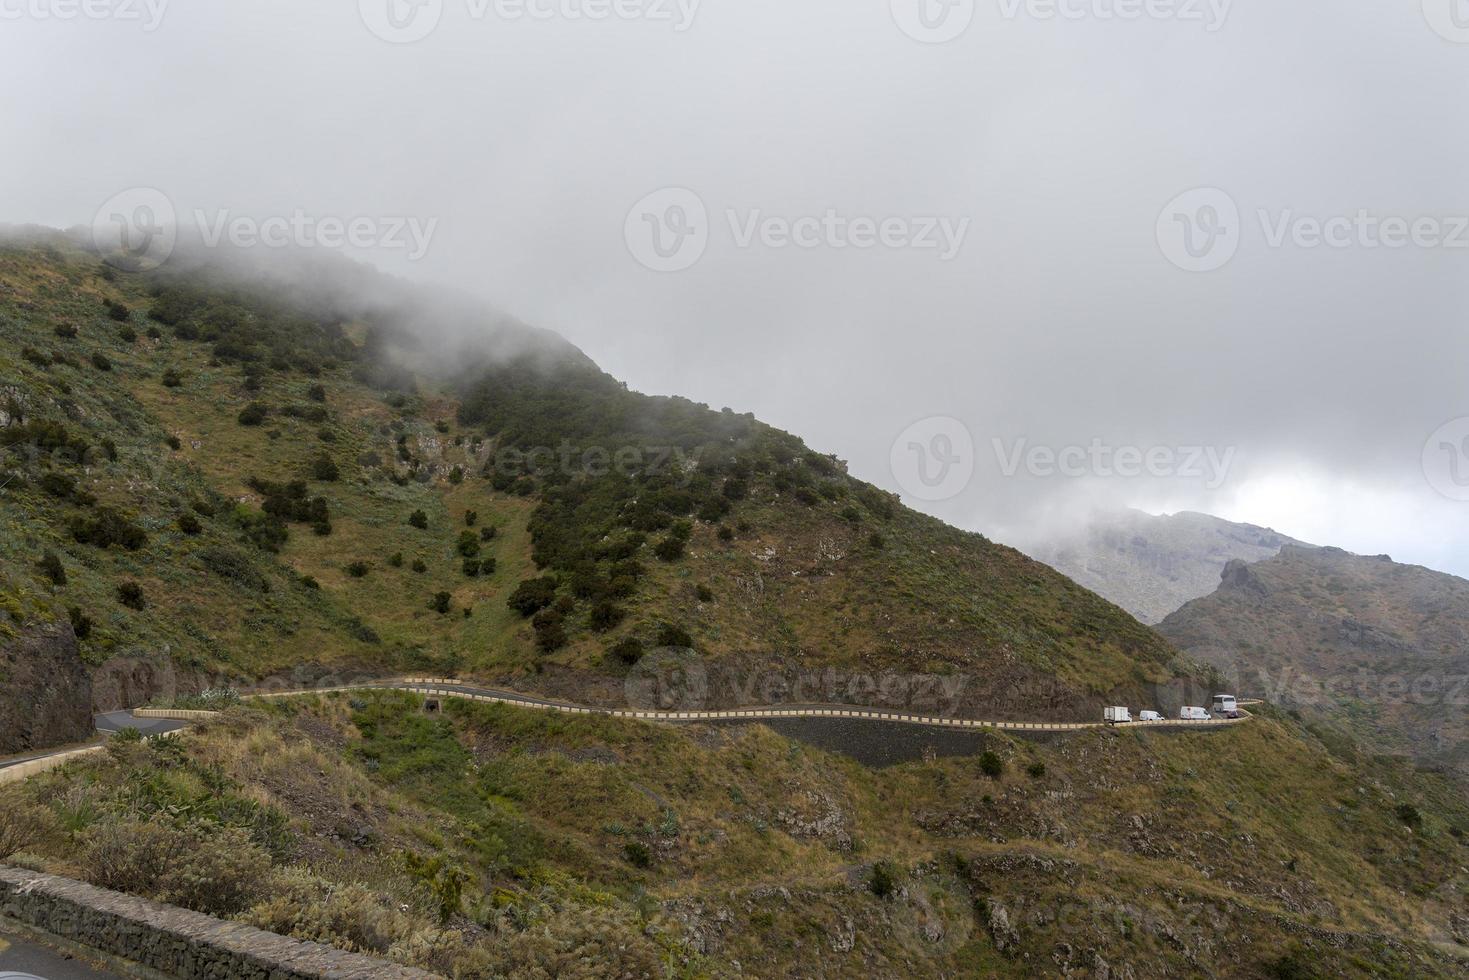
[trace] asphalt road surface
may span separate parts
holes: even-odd
[[[6,929],[4,922],[0,919],[0,980],[101,980],[123,980],[122,976],[74,957],[69,953],[50,947]]]

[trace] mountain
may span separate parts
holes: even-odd
[[[1144,623],[1156,624],[1188,601],[1211,593],[1225,565],[1234,560],[1252,562],[1276,555],[1284,545],[1302,543],[1270,529],[1226,521],[1206,514],[1189,512],[1157,516],[1134,510],[1099,512],[1078,532],[1027,547],[1027,553],[1132,613]]]
[[[122,272],[57,233],[34,232],[0,251],[0,490],[5,504],[0,589],[17,621],[74,622],[99,708],[268,678],[420,671],[469,675],[596,703],[624,703],[627,672],[657,647],[693,648],[710,666],[709,706],[793,696],[805,672],[842,671],[834,700],[882,697],[908,707],[934,677],[960,678],[963,704],[1005,717],[1094,718],[1103,702],[1148,699],[1202,680],[1202,672],[1128,614],[1016,551],[906,509],[892,496],[847,475],[844,464],[745,414],[630,391],[564,340],[429,288],[393,281],[351,263],[296,257],[252,264],[178,255],[158,273]]]
[[[1337,549],[1286,546],[1277,557],[1255,563],[1231,562],[1217,590],[1170,615],[1157,629],[1176,644],[1236,679],[1241,692],[1261,696],[1351,734],[1365,745],[1407,756],[1422,765],[1445,765],[1469,773],[1469,581],[1424,568],[1396,563],[1386,556],[1363,557]]]
[[[462,977],[1035,976],[1456,977],[1469,959],[1464,839],[1469,806],[1450,780],[1365,754],[1267,704],[1225,730],[1107,729],[1065,735],[971,732],[963,754],[940,753],[943,731],[832,719],[841,747],[916,741],[907,762],[877,769],[757,725],[675,727],[584,715],[366,691],[233,703],[230,685],[339,683],[405,672],[445,675],[618,707],[644,691],[695,707],[816,699],[1018,720],[1098,719],[1103,702],[1171,708],[1218,691],[1215,673],[1112,604],[1020,552],[913,512],[795,437],[735,411],[632,392],[563,340],[434,289],[393,282],[354,265],[295,256],[249,265],[179,255],[159,272],[125,272],[58,233],[34,232],[0,248],[0,708],[27,715],[0,738],[65,739],[87,686],[97,706],[204,703],[225,709],[177,738],[143,742],[122,733],[102,752],[0,790],[0,859]]]

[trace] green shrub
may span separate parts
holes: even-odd
[[[117,586],[116,593],[118,602],[124,606],[139,611],[146,610],[148,603],[142,587],[138,583],[131,581],[125,581]]]
[[[180,531],[185,534],[192,536],[201,533],[202,529],[202,525],[198,518],[192,513],[188,512],[182,512],[177,519],[177,523]]]
[[[589,616],[589,624],[594,631],[605,632],[618,626],[625,618],[626,614],[624,610],[612,602],[605,600],[593,604]]]
[[[89,638],[94,623],[90,617],[86,616],[78,606],[69,606],[68,611],[68,617],[74,633],[80,641]]]
[[[115,321],[120,322],[125,322],[129,320],[131,312],[127,306],[121,303],[108,299],[104,299],[104,304],[107,309],[109,317]]]
[[[57,337],[64,339],[71,339],[77,337],[78,333],[77,327],[71,324],[58,324],[53,331]]]
[[[396,552],[388,558],[388,564],[394,568],[400,568],[404,566],[405,560],[404,555],[400,552]]]
[[[425,511],[419,509],[410,514],[408,521],[409,525],[421,530],[428,528],[428,517]]]
[[[100,371],[107,372],[111,371],[113,366],[110,360],[100,352],[91,354],[90,361],[95,368]]]
[[[488,542],[494,539],[497,535],[497,528],[491,526],[481,528],[480,533],[480,540],[483,542]]]
[[[47,368],[51,366],[52,360],[49,356],[32,347],[27,346],[22,348],[21,355],[23,359],[41,368]]]
[[[456,546],[459,554],[466,558],[474,558],[480,554],[481,546],[478,536],[471,530],[466,529],[460,533]]]
[[[323,482],[336,482],[340,476],[340,472],[338,466],[329,454],[323,453],[312,462],[312,476],[317,480]]]
[[[464,558],[462,564],[462,572],[468,577],[475,577],[479,576],[482,566],[481,560],[476,558]]]
[[[536,614],[532,621],[538,648],[544,653],[549,653],[564,646],[567,641],[564,625],[564,614],[556,608],[544,610]]]
[[[421,559],[415,558],[411,565],[411,568],[415,573],[422,574],[427,572],[428,568],[425,562]]]
[[[646,869],[652,865],[652,854],[647,845],[640,841],[629,841],[624,846],[624,856],[629,863],[636,867]]]
[[[887,899],[896,889],[896,880],[892,867],[886,862],[877,862],[873,867],[868,878],[868,887],[872,894],[881,899]]]
[[[717,532],[718,539],[723,542],[730,542],[734,540],[735,535],[733,529],[726,525],[720,525]]]
[[[701,584],[696,586],[695,590],[698,601],[705,603],[714,601],[714,593],[705,585]]]
[[[869,536],[868,540],[869,546],[875,550],[883,550],[887,544],[885,538],[881,533],[875,532]]]
[[[1031,763],[1027,768],[1027,772],[1030,777],[1036,779],[1042,778],[1047,774],[1047,769],[1044,762],[1037,761]]]
[[[253,427],[263,424],[269,414],[269,409],[264,405],[258,402],[252,402],[241,411],[238,417],[239,425]]]
[[[319,384],[314,384],[308,390],[307,395],[310,400],[323,404],[326,400],[326,391],[323,385]]]
[[[78,519],[70,528],[74,539],[81,543],[104,549],[115,545],[130,551],[139,550],[149,542],[145,530],[112,507],[102,506],[97,508],[92,516]]]
[[[531,617],[554,602],[558,583],[554,577],[546,576],[522,581],[507,599],[507,605],[525,618]]]
[[[77,488],[77,482],[74,477],[60,472],[51,471],[42,475],[38,482],[39,488],[49,495],[58,499],[65,500],[71,499],[75,496]]]
[[[1400,820],[1406,825],[1415,829],[1422,825],[1422,817],[1420,812],[1413,804],[1404,802],[1396,807],[1396,813]]]
[[[685,549],[685,542],[676,537],[669,536],[663,539],[655,546],[654,553],[657,558],[666,562],[676,561],[683,557]]]
[[[165,442],[171,450],[178,451],[182,449],[182,440],[176,435],[170,434],[166,437]]]
[[[452,597],[450,593],[445,591],[440,591],[433,596],[429,603],[429,608],[440,614],[447,614],[451,608]]]
[[[456,465],[451,470],[448,478],[451,485],[459,485],[463,483],[464,477],[464,471],[462,466]]]
[[[300,581],[303,587],[315,591],[320,589],[319,581],[313,576],[308,574],[301,577]]]
[[[615,661],[629,666],[635,664],[642,658],[644,651],[643,643],[635,637],[626,637],[612,646],[608,652],[610,657]]]
[[[134,343],[137,339],[137,333],[131,326],[125,326],[118,330],[118,335],[121,340],[127,343]]]
[[[465,525],[468,527],[474,527],[478,520],[478,513],[474,510],[467,510],[464,515]]]
[[[53,551],[48,551],[36,565],[42,575],[58,588],[67,585],[68,579],[64,566],[59,556]]]
[[[690,649],[695,645],[693,639],[687,631],[673,624],[661,624],[657,633],[657,646]]]
[[[352,562],[346,566],[346,570],[349,575],[354,578],[363,578],[367,576],[370,570],[370,566],[366,562],[358,560]]]
[[[994,751],[986,751],[979,756],[978,763],[982,773],[992,779],[998,778],[1003,774],[1004,768],[1003,760]]]

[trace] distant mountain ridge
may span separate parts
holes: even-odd
[[[1157,629],[1187,652],[1234,677],[1245,691],[1341,728],[1366,745],[1391,753],[1409,755],[1420,764],[1449,766],[1469,775],[1469,581],[1417,566],[1395,563],[1389,556],[1361,557],[1336,548],[1285,547],[1278,556],[1253,564],[1230,562],[1216,591],[1171,614]]]
[[[1231,561],[1252,562],[1275,556],[1284,545],[1309,545],[1269,528],[1231,522],[1204,513],[1188,512],[1157,516],[1134,510],[1098,513],[1079,533],[1026,548],[1027,553],[1130,612],[1144,623],[1155,625],[1189,601],[1209,594],[1218,586],[1221,573]]]

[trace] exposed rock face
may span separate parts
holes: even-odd
[[[13,754],[85,740],[93,733],[91,681],[79,654],[77,639],[69,623],[27,626],[16,639],[0,645],[0,754]]]
[[[1221,572],[1236,562],[1249,563],[1275,556],[1283,546],[1301,543],[1267,528],[1230,522],[1209,515],[1187,512],[1159,517],[1136,511],[1098,514],[1079,534],[1034,545],[1025,549],[1029,554],[1127,610],[1144,623],[1157,624],[1188,601],[1210,594],[1219,584]]]

